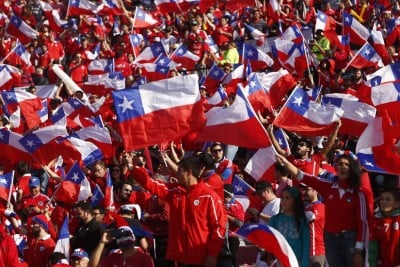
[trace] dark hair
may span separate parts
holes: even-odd
[[[104,207],[99,205],[100,206],[96,206],[92,207],[92,211],[95,210],[99,210],[100,215],[101,214],[105,214],[106,211]]]
[[[350,187],[354,190],[359,190],[361,183],[361,168],[359,162],[352,157],[352,156],[345,154],[338,156],[335,160],[335,164],[341,159],[343,158],[348,160],[349,162],[349,169],[348,182]]]
[[[17,163],[16,167],[16,171],[18,175],[23,175],[30,172],[31,170],[31,169],[28,163],[24,161],[21,161]]]
[[[199,160],[201,164],[206,168],[204,169],[211,170],[215,169],[214,159],[211,154],[207,153],[202,153],[198,155]]]
[[[188,171],[190,170],[192,173],[192,175],[198,178],[199,177],[202,166],[202,165],[199,160],[198,157],[192,156],[184,158],[178,164],[183,170]]]
[[[306,220],[305,215],[305,211],[304,204],[301,193],[300,192],[296,187],[293,187],[287,186],[283,191],[282,193],[286,191],[294,198],[294,206],[293,211],[294,213],[297,230],[300,231],[300,229],[302,221]]]
[[[277,172],[282,176],[289,176],[289,171],[285,166],[278,163],[275,163],[275,168],[276,172]]]
[[[383,193],[388,193],[392,194],[395,200],[396,201],[400,201],[400,190],[395,188],[383,188],[383,189],[379,191],[379,195],[381,195]]]
[[[83,210],[84,211],[91,213],[93,212],[92,206],[90,202],[88,201],[80,201],[74,205],[74,208],[79,208]]]

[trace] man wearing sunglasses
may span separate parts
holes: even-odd
[[[216,169],[215,172],[221,176],[225,184],[232,184],[234,169],[235,166],[232,161],[226,158],[224,154],[223,148],[221,143],[216,142],[211,145],[210,149],[211,153],[214,158],[215,165]]]

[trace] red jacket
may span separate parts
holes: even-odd
[[[14,241],[9,234],[6,233],[2,231],[0,231],[0,267],[15,267],[19,266],[19,262],[18,251],[16,245]]]
[[[223,244],[227,222],[227,218],[222,201],[218,195],[205,183],[198,183],[187,190],[179,186],[169,189],[161,182],[152,179],[144,168],[136,168],[132,173],[134,178],[145,188],[154,194],[166,200],[170,204],[169,239],[166,257],[184,264],[203,265],[207,256],[217,257],[221,250]]]

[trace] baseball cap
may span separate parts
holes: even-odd
[[[40,186],[40,180],[39,178],[35,176],[31,176],[29,182],[29,187],[35,187]]]
[[[76,258],[82,259],[84,258],[89,259],[89,256],[87,252],[81,248],[76,248],[78,249],[75,249],[71,255],[71,258],[75,257]]]

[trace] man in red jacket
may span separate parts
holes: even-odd
[[[180,184],[169,189],[164,183],[153,180],[144,168],[135,168],[132,172],[134,178],[145,188],[154,194],[166,200],[170,204],[169,240],[166,257],[177,262],[179,266],[197,266],[216,267],[216,259],[221,250],[223,244],[227,222],[227,218],[222,200],[213,189],[212,189],[205,183],[199,182],[198,178],[201,172],[202,166],[198,158],[193,156],[182,159],[178,165],[177,177]]]

